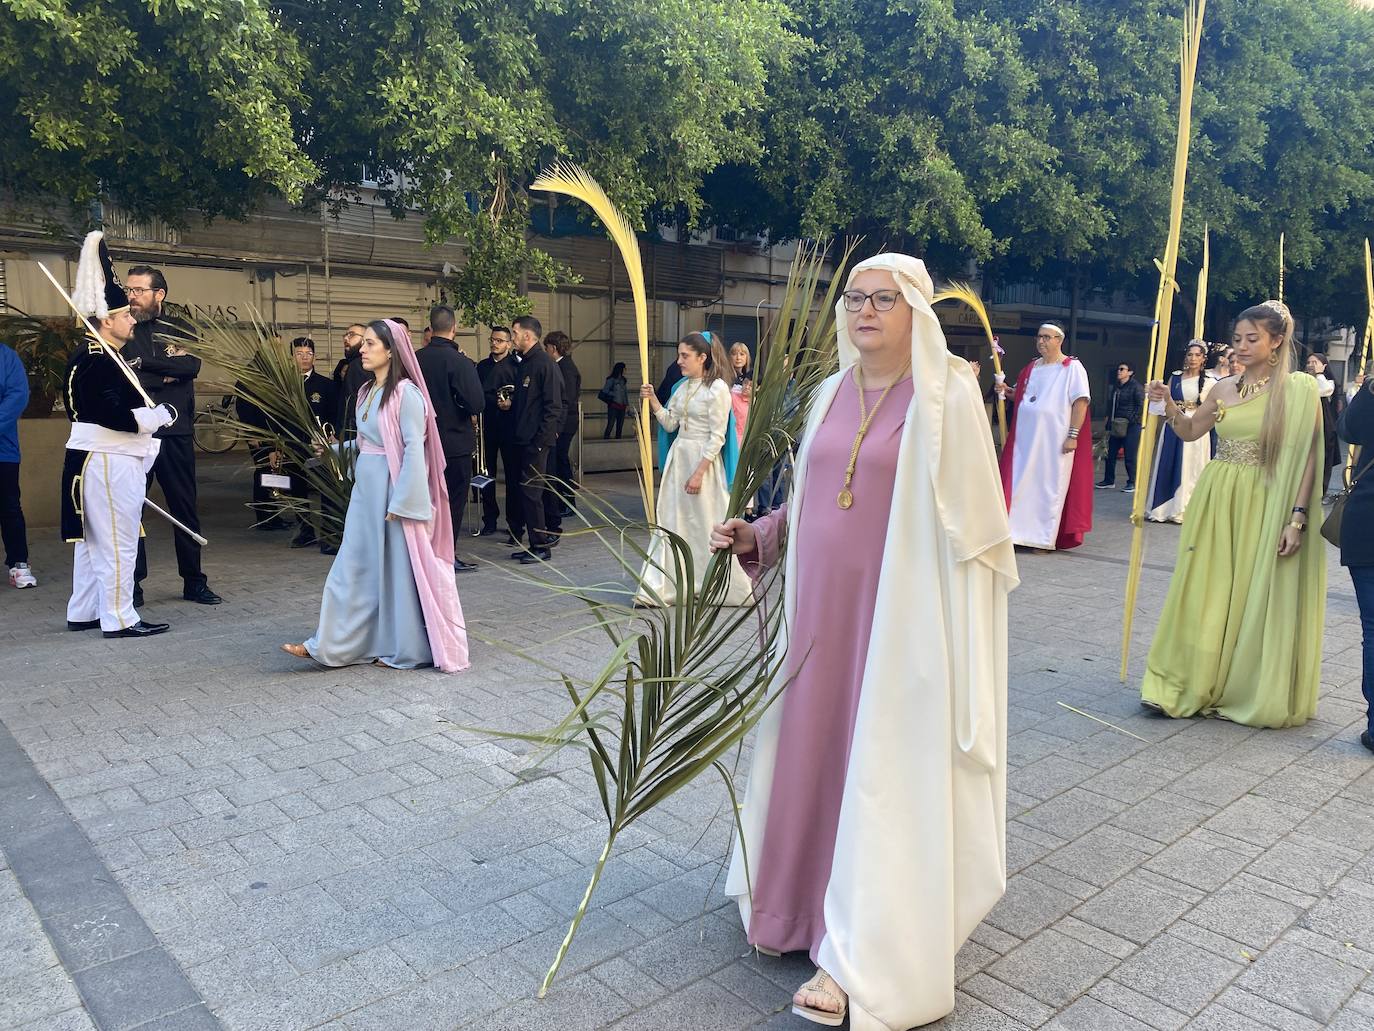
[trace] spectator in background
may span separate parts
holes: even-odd
[[[1108,407],[1107,430],[1108,440],[1103,479],[1095,485],[1099,489],[1109,489],[1115,486],[1116,455],[1123,447],[1126,472],[1125,493],[1134,493],[1138,450],[1144,401],[1144,390],[1141,384],[1133,378],[1133,365],[1128,360],[1118,363],[1116,371],[1117,382],[1112,386]]]
[[[1181,523],[1189,499],[1203,470],[1216,451],[1216,432],[1198,440],[1183,441],[1167,423],[1161,434],[1158,457],[1152,469],[1146,518],[1152,521]],[[1201,405],[1216,382],[1206,368],[1207,345],[1202,341],[1193,339],[1185,349],[1184,368],[1171,376],[1169,394],[1187,419]]]
[[[195,337],[187,323],[163,312],[169,286],[161,270],[142,265],[129,268],[125,287],[136,324],[134,334],[123,352],[127,362],[138,370],[140,381],[155,405],[168,404],[175,413],[175,421],[154,433],[161,442],[148,481],[149,487],[155,478],[164,493],[169,513],[192,531],[199,532],[195,451],[193,437],[195,402],[194,383],[201,369],[201,360],[184,348]],[[206,605],[220,604],[222,600],[210,587],[201,566],[201,546],[187,534],[177,529],[173,535],[179,573],[183,581],[183,599]],[[139,536],[133,596],[135,609],[143,603],[142,583],[147,574],[146,538]]]
[[[1339,459],[1339,444],[1337,438],[1337,424],[1340,414],[1335,382],[1329,376],[1327,355],[1312,352],[1305,362],[1305,371],[1317,380],[1319,401],[1322,415],[1323,447],[1323,462],[1319,484],[1324,497],[1329,496],[1331,475]]]
[[[1339,420],[1340,437],[1360,447],[1360,454],[1352,473],[1355,477],[1354,485],[1345,506],[1340,529],[1340,561],[1348,570],[1354,586],[1362,630],[1362,688],[1367,707],[1366,726],[1359,738],[1363,746],[1374,753],[1374,537],[1369,528],[1374,525],[1374,476],[1369,467],[1374,458],[1374,386],[1358,388]]]
[[[572,342],[567,333],[552,330],[543,340],[544,351],[553,359],[562,377],[562,394],[564,405],[564,415],[550,462],[549,475],[556,480],[546,490],[544,499],[546,527],[555,544],[562,531],[562,519],[573,514],[575,477],[570,454],[571,445],[579,430],[580,412],[581,374],[570,355]]]
[[[457,318],[452,307],[441,305],[432,308],[429,319],[430,340],[416,355],[437,425],[445,462],[443,476],[446,485],[455,545],[460,535],[473,471],[472,458],[476,445],[475,423],[483,411],[484,396],[476,365],[453,341]],[[474,571],[477,566],[458,557],[455,550],[454,569],[459,572]]]
[[[731,393],[731,401],[738,444],[742,444],[752,397],[753,387],[751,368],[751,355],[747,345],[742,342],[736,342],[730,346],[729,355],[732,376],[730,381]]]
[[[602,439],[610,439],[613,430],[616,439],[622,439],[624,422],[628,404],[628,391],[625,373],[626,363],[616,362],[597,396],[607,407],[606,424]]]
[[[521,357],[513,397],[508,401],[498,400],[498,407],[512,414],[511,440],[518,452],[520,511],[528,537],[528,547],[510,555],[524,565],[550,560],[553,540],[546,530],[543,494],[549,458],[564,422],[563,378],[557,366],[540,345],[542,327],[537,317],[526,315],[513,320],[514,345]]]
[[[21,505],[19,472],[21,459],[18,432],[18,421],[29,401],[29,387],[26,371],[18,354],[8,345],[0,343],[0,535],[5,551],[10,585],[18,589],[36,587],[37,582],[30,569],[25,520]]]
[[[512,439],[512,414],[509,408],[501,408],[499,402],[503,396],[508,402],[514,393],[519,363],[512,351],[512,333],[507,326],[492,326],[489,340],[490,354],[477,363],[477,370],[484,394],[484,408],[482,418],[482,435],[483,457],[486,473],[494,481],[481,492],[482,524],[476,535],[487,536],[497,533],[500,511],[497,501],[495,480],[499,456],[506,480],[507,521],[512,540],[515,544],[523,534],[523,520],[520,514],[519,456]]]
[[[293,436],[302,443],[307,454],[312,441],[331,439],[336,432],[332,420],[336,417],[337,403],[333,380],[315,371],[315,343],[308,335],[292,339],[291,346],[293,359],[302,379],[303,392],[312,417],[312,425],[291,427]],[[324,553],[333,553],[332,546],[321,540],[308,517],[309,497],[308,482],[300,469],[292,469],[291,474],[298,485],[298,495],[307,512],[301,517],[297,533],[289,545],[294,549],[318,544]]]

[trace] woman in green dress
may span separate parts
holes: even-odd
[[[1164,405],[1168,424],[1185,441],[1200,439],[1216,428],[1218,451],[1198,482],[1180,538],[1177,563],[1149,656],[1141,697],[1145,707],[1172,717],[1215,716],[1257,728],[1298,726],[1314,715],[1318,694],[1324,620],[1326,561],[1317,528],[1321,520],[1319,469],[1323,429],[1315,380],[1293,369],[1293,319],[1283,302],[1268,301],[1241,312],[1234,330],[1234,375],[1218,383],[1191,416],[1173,403],[1163,382],[1149,384],[1150,400]]]

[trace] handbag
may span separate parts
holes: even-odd
[[[1340,547],[1341,526],[1344,510],[1349,497],[1362,476],[1374,465],[1374,458],[1371,458],[1361,469],[1359,473],[1353,478],[1349,486],[1345,488],[1337,495],[1324,519],[1320,532],[1324,539],[1336,547]]]
[[[1114,437],[1123,438],[1128,435],[1130,424],[1130,420],[1123,418],[1114,418],[1110,420],[1110,434]]]

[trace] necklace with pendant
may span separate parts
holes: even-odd
[[[365,401],[361,418],[363,422],[367,422],[370,409],[378,393],[376,386],[370,389]]]
[[[854,377],[857,389],[860,419],[860,426],[854,439],[842,489],[837,498],[837,505],[842,510],[849,510],[855,501],[851,487],[861,446],[881,406],[895,385],[904,378],[910,365],[909,359],[898,375],[886,387],[871,410],[867,410],[861,368],[857,363],[854,367]]]
[[[1267,375],[1253,383],[1246,382],[1243,374],[1238,385],[1238,393],[1242,399],[1247,399],[1257,393],[1265,389],[1270,381],[1270,376]]]

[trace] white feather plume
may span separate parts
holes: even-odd
[[[105,292],[105,278],[99,253],[99,245],[104,235],[100,230],[89,232],[83,242],[71,295],[72,300],[81,313],[99,319],[107,317],[109,313]]]

